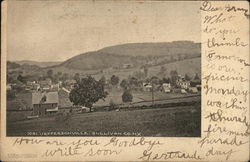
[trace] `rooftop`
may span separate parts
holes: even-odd
[[[32,104],[41,104],[41,103],[45,104],[54,103],[58,103],[58,92],[46,92],[48,93],[34,92],[36,93],[32,93]]]

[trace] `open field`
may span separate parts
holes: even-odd
[[[170,92],[172,93],[166,93],[158,91],[155,91],[154,94],[154,99],[156,104],[159,104],[171,102],[180,102],[196,100],[194,101],[200,101],[200,92],[196,94],[186,94],[176,93]],[[106,100],[100,100],[96,103],[93,105],[98,107],[101,106],[109,106],[111,100],[117,105],[123,104],[122,99],[123,90],[119,89],[121,90],[114,89],[116,90],[109,91],[109,95],[104,99]],[[133,98],[133,100],[131,104],[136,105],[141,102],[143,104],[147,104],[145,105],[151,104],[152,98],[152,92],[138,92],[134,91],[132,92]],[[172,99],[174,98],[180,98],[178,99]],[[185,98],[188,97],[190,98]]]
[[[7,136],[19,136],[32,135],[28,132],[35,132],[38,134],[32,134],[39,136],[41,132],[78,132],[84,132],[87,134],[79,134],[82,135],[89,136],[93,135],[93,132],[97,133],[96,135],[103,136],[103,134],[97,134],[100,133],[107,133],[108,136],[112,136],[114,132],[118,133],[118,136],[127,136],[125,135],[135,136],[135,134],[139,136],[147,136],[180,137],[196,137],[200,136],[200,105],[194,106],[188,106],[150,109],[127,111],[91,112],[93,113],[75,114],[59,115],[51,117],[47,117],[30,120],[21,121],[15,122],[7,122]],[[72,135],[80,135],[78,134],[69,134]]]

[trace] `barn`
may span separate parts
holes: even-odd
[[[32,93],[32,100],[33,110],[35,115],[44,116],[44,115],[53,113],[58,112],[58,92],[47,92],[43,93],[39,92],[35,92],[37,93]]]

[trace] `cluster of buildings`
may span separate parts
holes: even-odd
[[[181,76],[179,76],[176,82],[177,87],[181,88],[181,93],[188,93],[186,92],[195,93],[199,93],[197,92],[201,89],[201,85],[200,80],[195,80],[189,81],[185,80],[185,78]],[[192,86],[191,84],[192,82]]]
[[[60,89],[59,91],[51,91],[45,92],[47,91],[42,92],[40,91],[28,93],[25,93],[19,94],[18,99],[20,101],[7,101],[7,107],[12,109],[13,110],[29,111],[33,111],[33,115],[36,116],[42,116],[58,112],[58,111],[67,109],[72,107],[73,104],[70,102],[69,97],[69,92],[64,89]]]
[[[68,90],[70,91],[73,87],[76,82],[75,80],[71,79],[69,79],[63,82],[61,81],[56,82],[58,83],[53,83],[51,79],[48,78],[44,80],[34,81],[27,81],[26,84],[22,85],[19,85],[26,91],[34,92],[39,91],[58,91],[63,87]],[[12,90],[15,85],[16,87],[16,84],[7,84],[6,89],[8,90]]]
[[[75,80],[66,80],[63,84],[60,80],[57,84],[53,83],[51,79],[44,79],[46,80],[34,81],[27,81],[25,85],[22,85],[26,92],[18,93],[17,98],[18,99],[7,101],[7,105],[8,109],[15,110],[32,110],[34,115],[41,116],[48,114],[54,113],[59,111],[59,109],[70,107],[74,104],[70,103],[69,96],[70,91],[73,87],[75,82]],[[7,90],[11,90],[13,85],[8,84],[7,86]]]
[[[62,82],[61,81],[57,82],[59,83],[53,84],[51,79],[47,78],[48,79],[37,81],[27,81],[26,85],[25,90],[29,91],[29,90],[33,91],[31,90],[36,91],[58,91],[59,89],[62,84]]]
[[[17,103],[7,101],[7,107],[11,108],[15,108],[18,110],[33,110],[33,115],[38,116],[42,116],[54,113],[66,108],[72,108],[73,104],[70,102],[69,97],[70,90],[71,90],[76,82],[75,80],[67,80],[63,82],[54,83],[49,79],[38,81],[28,81],[25,86],[26,93],[19,94],[19,99],[23,104],[12,105]],[[160,91],[167,93],[176,92],[177,89],[181,93],[197,93],[200,89],[200,80],[194,81],[196,80],[189,81],[185,80],[185,78],[179,75],[174,86],[173,83],[165,83],[156,85],[156,84],[147,83],[143,83],[143,91],[152,91],[152,89]],[[11,85],[9,88],[11,89]]]
[[[197,92],[201,89],[201,85],[200,80],[197,80],[187,81],[183,76],[179,75],[177,79],[175,85],[176,83],[176,88],[179,89],[181,93],[188,93],[186,92],[195,93],[199,93]],[[154,89],[161,90],[163,92],[168,93],[172,92],[174,88],[172,84],[171,86],[171,83],[163,83],[163,84],[157,87],[154,87]],[[154,86],[150,83],[143,83],[143,90],[146,91],[151,91],[153,87]],[[192,86],[191,84],[192,82]]]

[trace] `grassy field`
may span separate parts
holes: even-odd
[[[82,114],[77,114],[59,115],[51,117],[47,117],[30,120],[14,122],[7,122],[7,136],[16,136],[27,135],[28,132],[49,132],[53,131],[76,132],[85,132],[91,136],[91,132],[99,132],[106,133],[115,132],[120,133],[119,136],[128,135],[126,134],[121,134],[125,132],[132,134],[131,136],[136,136],[132,133],[139,133],[139,136],[151,136],[174,137],[195,137],[200,136],[200,106],[182,106],[184,107],[164,108],[160,108],[140,110],[126,111],[95,112]]]
[[[185,97],[190,96],[195,96],[200,95],[200,91],[198,94],[189,94],[173,93],[166,93],[158,91],[155,91],[154,94],[154,99],[156,102],[154,103],[162,103],[162,102],[158,100],[167,100],[173,98],[179,98],[181,99],[174,101],[177,102],[190,101],[194,100],[196,101],[200,100],[200,97],[196,98],[194,97],[189,99],[185,99]],[[96,104],[95,102],[94,106],[109,106],[111,100],[117,105],[123,104],[122,99],[123,90],[121,89],[114,89],[108,92],[110,94],[104,99],[106,100],[99,100]],[[139,102],[149,101],[153,100],[152,99],[152,92],[138,92],[134,91],[132,92],[133,98],[133,100],[131,104]],[[163,101],[163,103],[168,103],[168,101]],[[147,104],[151,102],[149,102],[148,103],[144,103]],[[173,100],[170,101],[173,102]]]

